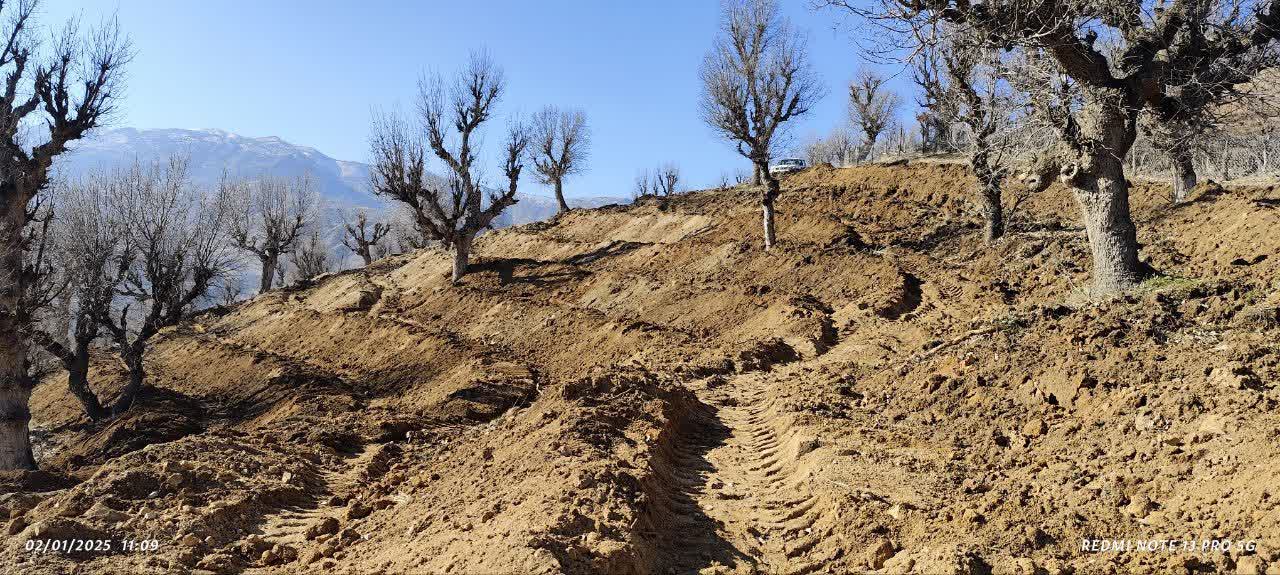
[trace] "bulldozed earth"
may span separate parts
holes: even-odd
[[[952,573],[1269,572],[1280,569],[1280,233],[1280,193],[1273,185],[1200,186],[1185,205],[1169,206],[1167,186],[1135,181],[1132,195],[1143,255],[1159,273],[1130,295],[1100,299],[1087,296],[1088,245],[1069,191],[1056,186],[1017,205],[1008,238],[986,247],[964,166],[913,162],[906,165],[811,169],[787,177],[778,206],[779,247],[762,251],[756,189],[741,186],[574,212],[553,221],[490,232],[479,241],[472,271],[458,287],[449,285],[450,255],[425,249],[194,316],[161,336],[149,353],[149,386],[127,416],[90,424],[55,373],[33,395],[33,435],[42,470],[0,478],[3,569],[10,573],[847,573]],[[94,384],[107,395],[121,384],[122,369],[105,356],[95,365]],[[28,550],[29,541],[107,540],[110,549]]]

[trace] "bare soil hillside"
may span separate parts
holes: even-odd
[[[1164,186],[1137,182],[1132,196],[1144,255],[1160,273],[1131,295],[1098,301],[1086,297],[1088,248],[1070,193],[1055,187],[1019,205],[1007,240],[984,247],[968,174],[961,165],[911,164],[897,167],[814,168],[787,178],[778,206],[779,248],[762,252],[755,189],[714,190],[572,213],[556,221],[490,232],[478,244],[479,259],[461,286],[448,285],[449,255],[431,250],[400,256],[199,316],[164,334],[149,355],[151,384],[130,414],[105,424],[88,424],[58,375],[39,386],[32,403],[41,471],[0,478],[3,570],[10,573],[201,572],[230,573],[955,573],[1264,572],[1280,569],[1280,193],[1273,187],[1199,187],[1188,204],[1169,208]],[[111,549],[33,553],[27,540],[111,539]],[[1117,552],[1081,549],[1092,540],[1177,540],[1174,548]],[[104,390],[118,384],[121,371],[105,356],[94,372]],[[127,548],[121,540],[158,541],[158,548]],[[1232,539],[1226,551],[1199,542]]]

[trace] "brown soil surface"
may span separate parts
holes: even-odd
[[[110,423],[88,424],[58,375],[38,386],[32,405],[41,472],[0,476],[1,571],[12,573],[344,573],[1074,573],[1280,570],[1280,292],[1280,193],[1273,187],[1200,187],[1188,204],[1168,208],[1166,187],[1136,183],[1132,198],[1145,258],[1162,273],[1128,296],[1099,300],[1087,298],[1087,245],[1069,192],[1055,187],[1018,206],[1007,240],[984,247],[964,166],[923,162],[893,167],[815,168],[788,177],[778,208],[779,249],[761,251],[754,189],[726,189],[572,213],[555,221],[493,232],[478,242],[479,259],[461,286],[448,285],[449,255],[430,250],[396,257],[200,316],[162,335],[149,354],[150,386],[130,413]],[[1081,539],[1255,541],[1255,549],[1085,552]],[[111,539],[111,551],[30,553],[27,540]],[[105,392],[120,384],[120,368],[103,356],[94,380]],[[122,540],[157,540],[158,550],[123,549]]]

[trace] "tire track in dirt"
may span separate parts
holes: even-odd
[[[768,390],[773,374],[759,371],[730,377],[713,377],[690,386],[696,394],[696,409],[681,409],[682,420],[667,438],[660,438],[660,454],[653,468],[660,488],[647,490],[653,499],[648,525],[641,533],[659,552],[650,558],[649,571],[660,573],[756,573],[801,574],[816,572],[838,557],[838,547],[822,545],[835,529],[830,497],[815,487],[812,472],[800,459],[815,447],[814,441],[801,437],[787,417],[781,415]]]
[[[269,516],[260,528],[262,537],[268,541],[300,547],[307,543],[306,530],[326,517],[339,518],[337,512],[343,508],[332,503],[347,501],[356,490],[368,479],[385,473],[396,450],[386,448],[384,444],[367,444],[360,447],[341,462],[341,467],[335,470],[335,466],[324,467],[316,477],[307,479],[308,492],[306,501],[300,504],[282,508],[276,514]]]

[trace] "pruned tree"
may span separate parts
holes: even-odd
[[[1040,163],[1038,181],[1043,185],[1055,177],[1072,188],[1082,213],[1093,258],[1093,292],[1100,294],[1130,289],[1149,273],[1149,267],[1139,259],[1136,229],[1129,210],[1129,190],[1123,162],[1137,135],[1139,115],[1145,110],[1157,114],[1163,121],[1193,114],[1203,98],[1213,103],[1222,94],[1209,86],[1234,86],[1251,80],[1271,59],[1280,30],[1280,0],[1175,0],[1171,2],[1100,2],[1092,0],[1066,0],[1032,3],[1004,0],[977,3],[960,0],[882,0],[873,7],[842,0],[830,0],[826,3],[849,9],[895,29],[910,43],[919,43],[921,31],[945,22],[986,46],[999,49],[1021,49],[1060,71],[1063,79],[1041,87],[1054,92],[1066,81],[1076,85],[1081,95],[1078,105],[1055,107],[1053,118],[1063,144]]]
[[[484,207],[485,194],[476,162],[478,129],[489,120],[505,86],[503,73],[486,54],[472,54],[468,65],[458,72],[447,90],[442,76],[436,75],[419,82],[419,108],[425,127],[426,145],[412,135],[398,118],[385,116],[375,121],[371,143],[373,159],[373,189],[377,193],[402,203],[411,209],[425,238],[438,241],[454,250],[453,283],[459,283],[466,272],[474,238],[508,207],[517,202],[517,186],[529,140],[527,130],[518,119],[511,122],[504,148],[506,186],[488,196],[488,206]],[[448,174],[442,183],[426,177],[424,151],[427,147],[444,165]]]
[[[649,171],[645,169],[638,172],[634,180],[632,197],[635,199],[647,196],[655,193],[651,188],[651,180]]]
[[[46,189],[53,160],[67,150],[67,145],[102,123],[114,111],[122,85],[123,71],[132,54],[128,40],[122,36],[115,20],[85,32],[73,20],[55,34],[47,52],[41,53],[40,31],[34,30],[37,1],[23,1],[0,3],[0,74],[4,79],[0,101],[0,207],[0,470],[34,469],[36,465],[31,450],[28,431],[30,394],[32,387],[29,334],[33,313],[24,297],[36,273],[23,256],[29,247],[25,234],[42,190]],[[47,131],[27,131],[32,124],[47,127]],[[44,138],[26,137],[39,132]]]
[[[311,178],[305,175],[291,180],[279,177],[265,175],[250,183],[232,181],[225,176],[220,184],[224,192],[237,200],[239,216],[233,222],[231,237],[236,247],[256,256],[261,264],[260,294],[269,291],[275,278],[282,273],[282,259],[295,250],[301,233],[314,217],[316,199]]]
[[[323,239],[318,230],[312,229],[306,240],[300,243],[289,255],[289,261],[292,265],[295,281],[306,282],[333,270],[333,260],[330,246]]]
[[[588,157],[590,138],[585,112],[580,109],[565,110],[552,106],[547,106],[533,116],[530,127],[532,144],[531,148],[534,167],[541,183],[552,186],[558,203],[558,213],[563,214],[570,209],[564,198],[563,181],[566,176],[579,173],[583,170]]]
[[[869,69],[865,68],[859,71],[849,90],[850,114],[851,121],[861,132],[861,143],[855,152],[855,161],[861,163],[868,159],[880,135],[892,124],[895,111],[901,104],[900,97],[887,86],[887,78]]]
[[[963,42],[968,36],[958,35],[946,47],[942,57],[948,90],[938,98],[949,101],[948,105],[969,131],[969,163],[978,185],[979,204],[984,220],[984,238],[987,243],[993,243],[1005,235],[1005,216],[1002,201],[1003,183],[1010,171],[1007,161],[1013,154],[1008,136],[1012,104],[1000,76],[1002,69],[998,56],[981,45]]]
[[[912,80],[919,89],[916,101],[922,112],[917,117],[921,134],[921,151],[925,153],[950,152],[956,151],[957,146],[952,133],[952,126],[958,119],[958,112],[952,88],[949,84],[944,61],[946,54],[936,45],[925,45],[912,61]]]
[[[50,246],[56,272],[44,275],[43,282],[58,289],[58,305],[40,310],[39,319],[44,320],[31,328],[32,341],[60,362],[67,373],[68,388],[91,420],[97,421],[109,416],[109,411],[90,387],[88,377],[92,345],[106,335],[99,320],[109,313],[132,257],[131,237],[120,215],[113,211],[111,204],[120,180],[109,175],[94,174],[81,183],[59,186],[56,195],[61,206],[50,230]]]
[[[371,224],[367,210],[360,209],[355,213],[355,222],[346,222],[344,229],[345,233],[342,238],[342,244],[361,258],[365,266],[370,265],[374,259],[375,250],[384,240],[391,231],[391,225],[384,222],[376,222]]]
[[[822,95],[820,83],[810,69],[804,39],[779,12],[773,0],[743,0],[726,4],[719,38],[703,62],[700,74],[702,82],[701,113],[705,121],[724,138],[735,143],[738,152],[752,162],[757,175],[764,181],[760,199],[763,215],[764,243],[766,251],[775,245],[774,204],[780,192],[780,182],[767,171],[774,145],[782,136],[788,121],[805,114]]]
[[[207,297],[214,286],[233,269],[234,261],[229,249],[229,237],[237,217],[234,196],[221,187],[210,194],[199,193],[190,186],[186,160],[175,158],[146,170],[137,165],[122,176],[124,181],[111,196],[111,212],[122,220],[128,235],[130,252],[115,306],[111,313],[98,318],[109,333],[119,356],[129,370],[129,379],[111,407],[111,414],[120,414],[130,407],[145,378],[144,355],[150,339],[164,327],[175,325],[202,300]]]

